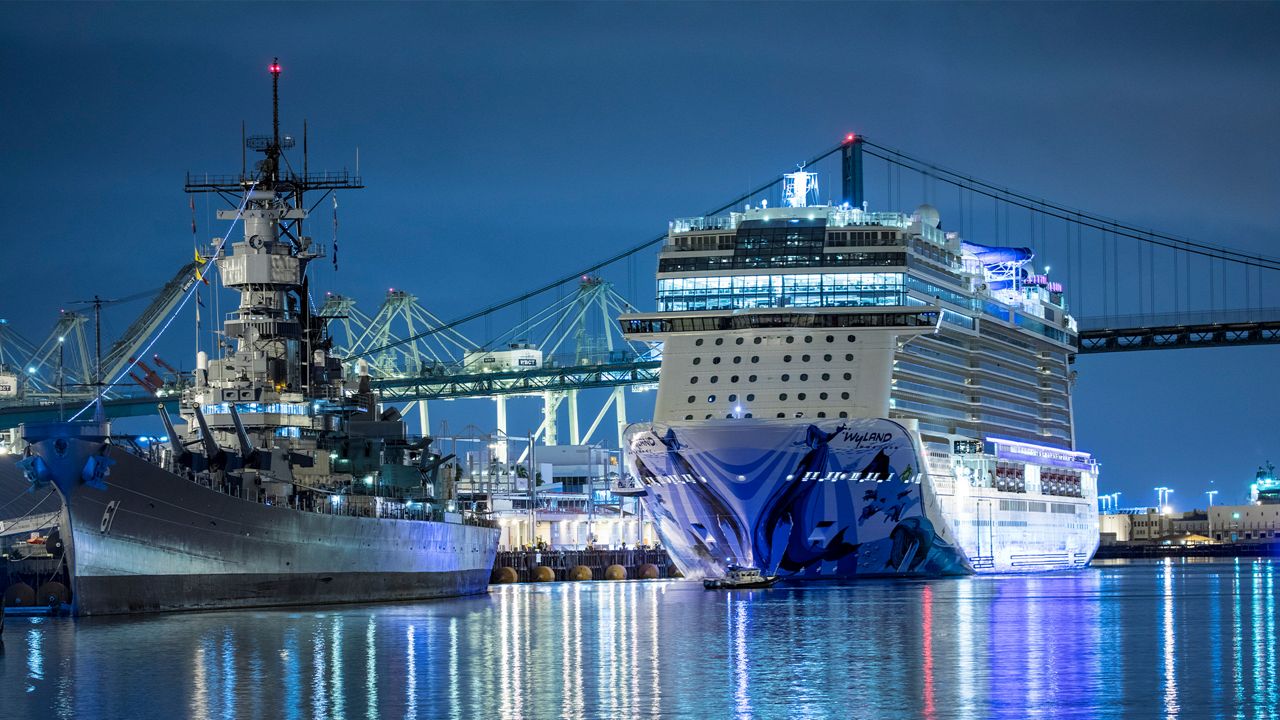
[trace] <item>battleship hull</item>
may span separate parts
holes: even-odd
[[[645,498],[666,547],[681,570],[690,577],[722,576],[730,564],[759,567],[764,573],[794,580],[1028,572],[1079,568],[1088,565],[1098,544],[1096,511],[1091,500],[1006,493],[930,476],[916,434],[888,419],[817,420],[811,421],[731,419],[633,425],[627,432],[633,471],[645,484]]]
[[[169,472],[121,448],[90,439],[59,437],[38,441],[26,473],[38,483],[53,482],[63,498],[63,523],[73,584],[73,602],[76,614],[89,615],[242,607],[421,600],[486,592],[499,532],[487,527],[454,523],[366,518],[274,507],[228,495]]]

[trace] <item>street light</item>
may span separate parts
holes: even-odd
[[[1209,507],[1213,507],[1213,497],[1220,492],[1216,490],[1212,490],[1205,493],[1209,499]]]

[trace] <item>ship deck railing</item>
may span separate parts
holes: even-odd
[[[403,498],[368,495],[329,493],[314,491],[301,496],[296,493],[284,499],[259,492],[249,492],[243,483],[216,480],[205,472],[194,473],[178,468],[165,468],[198,485],[231,497],[271,507],[279,507],[318,514],[365,518],[441,522],[452,522],[483,527],[497,527],[497,522],[468,511],[452,513],[441,507],[418,502],[406,503]],[[350,502],[351,498],[381,498],[383,502]],[[450,514],[461,516],[459,522],[447,519]],[[337,502],[330,498],[341,498]]]

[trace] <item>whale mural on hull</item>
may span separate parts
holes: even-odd
[[[972,572],[967,560],[925,510],[920,457],[911,435],[900,424],[886,419],[790,420],[727,419],[701,422],[636,424],[627,430],[631,470],[647,488],[645,498],[659,534],[678,566],[689,576],[721,575],[730,563],[760,567],[763,572],[795,579],[826,579],[858,576],[954,574]]]

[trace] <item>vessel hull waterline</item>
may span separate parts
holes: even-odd
[[[926,471],[917,436],[899,423],[885,419],[764,420],[728,419],[705,421],[636,424],[627,430],[633,471],[646,486],[645,499],[662,540],[682,572],[693,577],[719,577],[733,565],[753,565],[786,581],[1031,572],[1086,567],[1097,547],[1097,534],[1089,529],[1088,503],[1074,501],[1080,515],[1022,510],[1023,505],[1049,504],[1054,498],[969,489],[960,497],[954,482],[940,484]],[[1046,525],[1038,534],[1021,529],[1030,525]]]
[[[346,516],[267,505],[229,495],[170,472],[120,447],[81,439],[58,438],[36,443],[32,448],[64,500],[63,519],[76,614],[89,615],[178,610],[426,599],[480,593],[486,591],[498,540],[496,529],[472,524]],[[99,479],[87,478],[87,466],[108,466],[108,472]]]

